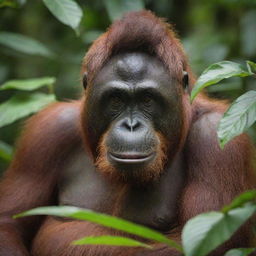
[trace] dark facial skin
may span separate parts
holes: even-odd
[[[94,156],[97,157],[97,147],[103,134],[108,131],[105,137],[105,142],[107,150],[107,158],[110,163],[118,169],[140,168],[149,164],[154,161],[157,153],[157,149],[160,145],[160,141],[158,136],[156,136],[156,132],[162,135],[169,144],[168,154],[177,151],[182,123],[181,116],[181,100],[177,88],[177,82],[169,76],[168,72],[160,60],[154,57],[143,53],[127,53],[114,56],[103,68],[98,74],[95,79],[92,86],[88,88],[87,106],[88,114],[87,118],[88,128],[88,139]]]

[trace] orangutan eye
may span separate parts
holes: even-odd
[[[117,96],[112,96],[110,99],[109,103],[111,110],[118,110],[123,106],[123,102],[121,98]]]
[[[153,100],[151,96],[149,95],[145,95],[142,99],[142,104],[146,107],[151,107],[153,104]]]

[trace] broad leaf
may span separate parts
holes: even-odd
[[[41,87],[46,86],[51,86],[55,83],[56,79],[53,77],[43,77],[41,78],[28,79],[18,80],[11,80],[6,82],[0,86],[0,90],[4,90],[13,89],[29,91],[35,90]]]
[[[0,141],[0,158],[6,160],[4,161],[10,162],[12,158],[13,150],[13,148],[9,145],[6,143],[2,141]]]
[[[225,213],[226,213],[231,210],[235,208],[241,207],[246,203],[256,200],[256,190],[250,190],[252,191],[247,191],[243,193],[238,196],[228,205],[224,207],[223,206],[222,212]]]
[[[81,8],[80,7],[75,1],[71,0],[43,0],[43,1],[47,7],[51,12],[58,20],[76,30],[78,27],[82,18],[83,13]]]
[[[36,112],[40,110],[50,103],[55,101],[55,96],[51,94],[47,95],[42,93],[19,93],[10,98],[9,100],[1,104],[0,105],[0,127],[2,127],[11,123],[19,119],[27,116]]]
[[[234,249],[230,250],[226,253],[225,254],[224,256],[247,256],[249,255],[256,250],[256,248],[237,248],[239,249]]]
[[[122,17],[124,13],[131,11],[133,11],[140,10],[144,8],[144,4],[142,0],[104,0],[104,3],[106,7],[108,14],[112,22],[113,21]]]
[[[0,32],[0,44],[13,49],[20,52],[33,55],[39,55],[47,57],[51,57],[53,54],[49,49],[40,42],[26,36],[19,34],[7,32]]]
[[[99,236],[95,237],[85,237],[79,240],[72,242],[72,244],[77,245],[104,245],[121,246],[138,247],[142,247],[150,249],[152,249],[152,247],[146,244],[133,239],[119,236]]]
[[[84,220],[96,223],[101,225],[119,230],[135,235],[148,239],[167,244],[171,247],[175,248],[180,251],[182,251],[181,246],[174,241],[170,240],[160,233],[148,228],[116,217],[94,212],[90,210],[69,206],[53,206],[51,207],[41,207],[30,210],[14,216],[14,218],[26,216],[37,215],[50,215],[62,217],[67,217],[80,220]]]
[[[196,82],[193,89],[191,93],[191,101],[193,101],[197,94],[204,88],[217,83],[222,80],[226,78],[235,77],[242,77],[249,76],[253,74],[247,70],[246,70],[240,65],[236,63],[229,61],[223,61],[211,65],[203,72]]]
[[[248,220],[256,211],[256,205],[247,205],[242,208],[237,208],[230,211],[226,214],[219,212],[214,212],[204,213],[197,216],[188,221],[185,226],[182,233],[182,242],[184,251],[186,256],[204,256],[208,254],[230,238],[238,228]]]
[[[256,118],[256,91],[249,91],[236,99],[225,113],[219,124],[218,130],[217,135],[218,133],[219,142],[222,149],[226,143],[236,136],[242,133],[247,129],[255,122]]]

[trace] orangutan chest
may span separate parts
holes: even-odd
[[[89,158],[82,151],[67,162],[61,176],[58,184],[59,190],[58,199],[60,205],[70,205],[90,209],[99,212],[117,216],[151,227],[161,230],[168,230],[175,224],[177,212],[177,198],[178,190],[173,187],[174,184],[168,182],[171,175],[171,170],[165,173],[159,181],[145,185],[132,185],[127,184],[117,185],[105,177],[97,171]]]

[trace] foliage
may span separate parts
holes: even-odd
[[[55,101],[55,96],[52,94],[48,95],[43,93],[32,93],[34,94],[26,93],[20,93],[13,96],[7,101],[6,102],[1,104],[0,107],[1,116],[0,119],[0,127],[3,126],[7,125],[21,118],[25,117],[29,115],[37,112],[43,108],[50,103]]]
[[[27,54],[36,55],[40,55],[42,56],[49,57],[53,54],[52,53],[48,48],[41,43],[31,38],[19,34],[7,32],[0,32],[0,44],[11,48],[17,51],[19,51]]]
[[[224,256],[245,256],[249,255],[256,250],[254,249],[256,248],[240,248],[238,249],[233,249],[227,252]]]
[[[245,204],[251,201],[255,202],[256,196],[256,190],[251,190],[253,191],[249,191],[245,192],[233,200],[230,204],[230,205],[223,207],[222,212],[225,213],[229,212],[231,210],[241,207]]]
[[[246,70],[240,65],[236,63],[228,61],[221,61],[223,62],[216,63],[209,66],[201,75],[196,82],[193,89],[191,93],[191,100],[195,100],[194,99],[199,92],[204,88],[217,83],[226,78],[235,77],[235,76],[242,77],[253,75],[253,74],[250,70]]]
[[[77,207],[63,206],[55,206],[53,207],[42,207],[36,208],[14,216],[15,218],[19,217],[35,215],[50,215],[62,217],[66,217],[75,219],[80,220],[86,220],[122,231],[135,235],[148,239],[159,242],[164,243],[176,249],[181,250],[179,245],[175,241],[170,240],[160,233],[143,226],[115,217],[111,216],[105,214],[97,213],[91,210],[82,209]]]
[[[47,7],[57,19],[58,19],[63,23],[69,26],[74,29],[77,29],[80,23],[83,14],[82,10],[76,2],[72,0],[43,0],[43,1]]]
[[[29,115],[37,112],[43,108],[50,103],[55,101],[55,95],[51,93],[53,89],[52,85],[55,81],[55,78],[47,77],[42,78],[31,79],[21,80],[14,80],[8,81],[1,86],[0,90],[8,90],[13,89],[20,90],[16,93],[9,99],[0,105],[0,114],[1,112],[0,121],[0,127],[7,125],[14,122],[19,119],[25,117]],[[42,87],[46,85],[49,89],[49,94],[35,92],[33,93],[25,93],[20,91],[33,91]]]
[[[256,205],[249,205],[244,207],[232,209],[226,213],[216,212],[211,212],[202,214],[195,217],[187,222],[183,230],[182,238],[184,246],[184,251],[186,256],[202,256],[206,255],[229,239],[233,233],[253,215],[256,211]]]
[[[115,217],[85,209],[69,206],[62,206],[40,207],[15,215],[14,218],[36,215],[49,215],[61,217],[66,217],[79,220],[85,220],[118,230],[157,242],[163,243],[181,252],[186,256],[205,256],[220,245],[229,239],[239,227],[247,221],[252,215],[256,213],[256,190],[248,191],[236,198],[234,200],[231,204],[227,206],[220,212],[214,212],[204,213],[197,216],[188,221],[182,231],[182,247],[174,241],[166,237],[158,232],[134,223]],[[98,244],[122,246],[137,246],[149,248],[147,244],[121,236],[98,236],[96,237],[85,237],[74,242],[75,245],[92,244]],[[253,250],[251,249],[236,250],[235,253],[240,254],[244,256],[249,254]],[[229,255],[235,252],[229,252]]]
[[[242,133],[250,127],[256,120],[256,91],[248,91],[248,92],[239,97],[229,108],[225,114],[220,122],[218,132],[218,137],[220,142],[220,146],[223,148],[226,143],[236,136]]]
[[[118,236],[105,236],[91,237],[89,236],[73,242],[72,244],[77,245],[105,245],[120,246],[124,246],[129,247],[127,246],[136,247],[142,247],[150,249],[152,249],[152,246],[148,245],[145,243],[140,242],[134,239]]]
[[[248,92],[239,97],[229,108],[224,114],[220,122],[218,130],[218,136],[221,148],[223,148],[226,143],[236,136],[242,133],[246,130],[253,125],[256,120],[256,91],[248,91]],[[197,80],[193,89],[191,93],[191,101],[193,101],[198,93],[204,88],[217,83],[224,79],[237,76],[241,77],[252,76],[256,77],[255,69],[256,63],[251,61],[247,61],[247,70],[240,65],[236,63],[228,61],[224,61],[217,63],[213,64],[207,68]]]
[[[50,90],[54,90],[53,89],[52,85],[55,83],[56,79],[52,77],[44,77],[42,78],[27,79],[21,80],[11,80],[6,82],[0,86],[0,90],[4,90],[13,89],[29,91],[35,90],[40,88],[44,86],[49,86]]]

